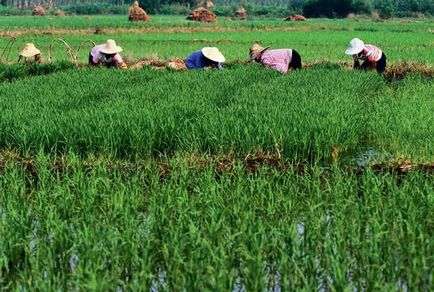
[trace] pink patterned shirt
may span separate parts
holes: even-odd
[[[366,61],[374,63],[380,60],[382,55],[382,50],[375,46],[371,45],[365,45],[365,46],[362,52],[357,55],[356,54],[356,59],[366,60]]]
[[[291,63],[292,59],[292,49],[280,49],[272,50],[267,49],[263,53],[261,57],[261,64],[274,70],[278,71],[282,73],[286,73],[288,72],[289,64]]]
[[[97,45],[92,48],[91,52],[92,58],[94,63],[98,64],[100,63],[104,63],[102,64],[109,62],[110,60],[105,58],[105,55],[99,51],[103,46],[104,48],[104,44],[101,45]],[[115,63],[119,65],[119,64],[123,63],[123,60],[121,56],[117,53],[112,59]]]

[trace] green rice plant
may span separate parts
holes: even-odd
[[[53,39],[61,38],[74,48],[78,48],[83,41],[88,39],[98,44],[103,43],[110,38],[115,39],[124,49],[122,55],[126,60],[135,61],[148,56],[156,56],[163,59],[178,58],[184,58],[192,52],[206,46],[217,46],[225,55],[230,62],[247,61],[249,49],[254,42],[260,42],[265,46],[270,46],[274,48],[292,48],[297,50],[301,55],[304,62],[310,63],[322,61],[351,63],[352,59],[343,53],[350,39],[357,37],[361,38],[367,42],[377,45],[386,53],[389,63],[410,62],[422,62],[428,65],[434,64],[434,59],[432,52],[432,35],[430,22],[402,23],[394,23],[392,27],[401,26],[416,26],[413,32],[394,32],[389,24],[377,23],[359,23],[354,21],[344,20],[334,22],[323,20],[313,20],[303,24],[288,24],[276,20],[267,22],[260,20],[250,22],[252,27],[228,23],[229,27],[212,27],[193,24],[184,25],[171,18],[162,20],[162,24],[169,27],[161,27],[156,23],[146,24],[150,27],[117,28],[116,20],[109,18],[97,19],[94,27],[90,26],[82,29],[71,27],[48,28],[42,31],[32,31],[27,28],[19,29],[11,28],[10,35],[18,34],[17,39],[6,61],[14,63],[17,59],[19,50],[28,42],[32,42],[42,51],[43,55],[48,56],[48,51]],[[52,51],[55,60],[69,60],[62,46],[55,46]],[[78,54],[78,63],[86,63],[90,47]],[[363,31],[352,31],[356,26],[367,27],[372,26],[379,30],[375,32]],[[9,38],[0,38],[0,48],[4,48],[7,44]],[[107,21],[107,26],[96,25],[100,22]],[[103,34],[95,34],[97,26]],[[18,19],[18,24],[23,20]],[[278,24],[283,26],[273,27]]]
[[[397,159],[406,157],[416,161],[429,162],[433,160],[431,116],[432,104],[430,97],[433,86],[430,80],[415,76],[403,82],[387,83],[375,73],[351,72],[318,67],[284,75],[262,68],[258,65],[245,66],[237,65],[222,71],[158,72],[150,69],[123,71],[100,69],[84,69],[37,77],[12,83],[0,83],[0,108],[2,113],[0,120],[1,148],[14,148],[24,152],[34,152],[44,148],[46,152],[61,152],[72,150],[77,153],[110,153],[118,157],[152,157],[175,154],[179,152],[211,154],[231,153],[243,157],[249,153],[262,151],[274,153],[278,144],[284,157],[294,161],[329,162],[331,148],[336,147],[341,154],[356,153],[362,148],[371,147]],[[36,66],[34,70],[53,70],[57,67]],[[420,113],[422,107],[424,114],[415,120],[416,112]],[[58,88],[54,94],[47,94],[53,88]],[[413,95],[414,90],[418,90],[419,95]],[[100,80],[112,80],[109,84]]]
[[[44,75],[66,70],[72,69],[74,68],[73,64],[63,61],[53,64],[42,64],[22,65],[18,64],[14,65],[6,65],[0,64],[0,82],[11,82],[16,80],[25,78],[33,76]]]
[[[252,17],[246,20],[239,20],[223,17],[218,17],[218,24],[211,24],[189,21],[185,19],[187,15],[183,16],[157,15],[152,16],[152,22],[148,23],[140,22],[129,22],[127,14],[125,16],[119,15],[93,15],[85,16],[49,17],[28,17],[16,16],[2,17],[0,20],[0,27],[7,31],[11,31],[19,29],[47,29],[51,30],[60,29],[67,29],[76,30],[80,29],[111,28],[157,28],[161,29],[168,28],[229,28],[237,30],[241,30],[251,28],[277,28],[284,29],[299,28],[328,31],[334,31],[385,32],[389,31],[402,32],[410,32],[427,33],[432,26],[433,20],[429,18],[419,19],[395,19],[379,22],[372,21],[371,19],[310,19],[306,22],[285,22],[282,18]]]
[[[412,289],[433,289],[431,270],[433,262],[432,252],[434,187],[432,177],[416,172],[400,178],[395,174],[375,174],[371,171],[356,175],[335,168],[326,174],[318,167],[303,175],[292,172],[282,173],[265,168],[254,174],[248,174],[238,165],[216,177],[215,167],[196,168],[183,156],[165,161],[172,170],[169,176],[162,179],[155,161],[145,162],[143,170],[129,174],[120,169],[113,169],[112,163],[104,159],[82,158],[68,152],[62,159],[65,168],[52,169],[52,161],[60,158],[38,154],[34,161],[37,168],[37,178],[19,165],[8,162],[0,179],[0,221],[0,286],[6,289],[40,287],[46,289],[117,289],[148,290],[152,287],[166,290],[215,289],[232,290],[243,286],[246,290],[279,289],[286,290],[307,289],[388,289],[406,286]]]
[[[99,16],[84,20],[79,17],[64,18],[64,23],[52,18],[0,18],[0,27],[19,34],[26,25],[35,29],[66,29],[63,39],[74,48],[83,47],[75,52],[83,64],[89,53],[84,49],[84,38],[99,44],[111,37],[124,47],[124,58],[133,62],[149,54],[157,58],[181,57],[204,46],[218,46],[229,59],[224,70],[157,71],[148,67],[138,70],[115,70],[100,68],[77,68],[70,62],[34,65],[0,65],[0,290],[133,290],[233,290],[238,291],[279,290],[433,290],[434,182],[428,163],[434,162],[432,77],[412,73],[399,80],[390,80],[372,72],[345,71],[339,64],[348,60],[337,47],[344,48],[354,33],[382,47],[394,66],[400,58],[432,65],[430,20],[405,23],[398,30],[396,21],[381,23],[341,20],[316,20],[305,23],[284,23],[277,20],[250,20],[242,23],[225,21],[215,26],[183,22],[182,18],[157,16],[152,24],[126,24],[123,17]],[[257,40],[273,47],[292,47],[301,52],[304,61],[314,65],[285,75],[245,62],[250,45]],[[38,31],[17,38],[16,49],[29,40],[45,51],[57,36],[42,35]],[[426,162],[426,168],[405,169],[372,164],[390,162]],[[124,35],[115,30],[103,35],[89,35],[96,23],[107,29],[133,29]],[[61,60],[63,48],[54,47],[52,53]],[[155,30],[139,35],[134,28]],[[0,47],[4,47],[8,39],[0,37]],[[78,29],[87,30],[84,35],[76,35]]]

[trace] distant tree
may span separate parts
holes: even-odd
[[[352,8],[352,0],[312,0],[305,5],[303,10],[305,15],[309,17],[318,17],[323,16],[332,18],[339,17],[345,17],[351,12]]]
[[[303,8],[306,3],[306,1],[304,0],[289,0],[288,7],[290,10],[295,12],[299,13],[303,11]]]
[[[220,9],[221,12],[229,13],[234,10],[233,7],[243,6],[256,15],[270,15],[285,14],[293,12],[303,12],[306,16],[313,17],[323,16],[328,17],[345,17],[348,13],[352,12],[360,14],[370,14],[372,10],[377,10],[382,17],[401,16],[408,16],[414,13],[422,13],[430,15],[434,15],[434,0],[212,0],[216,5],[216,10]],[[118,11],[125,11],[120,6],[130,5],[135,0],[0,0],[0,5],[7,6],[17,9],[26,9],[31,8],[36,4],[41,4],[46,7],[64,6],[75,7],[71,12],[76,8],[77,13],[89,12],[97,13],[102,10],[105,13],[112,13]],[[190,8],[195,7],[195,3],[201,0],[139,0],[140,6],[150,13],[157,13],[163,10],[168,11],[168,7],[172,6]]]
[[[374,3],[374,7],[379,13],[381,18],[387,18],[393,16],[395,13],[395,5],[394,5],[396,1],[392,0],[375,0]]]
[[[354,0],[352,4],[352,12],[356,13],[357,14],[363,14],[367,15],[372,13],[373,9],[372,3],[371,1],[361,0]]]

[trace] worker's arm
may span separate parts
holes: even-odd
[[[125,62],[123,61],[122,57],[118,54],[116,54],[112,59],[112,61],[116,63],[116,67],[120,69],[124,69],[128,67],[127,66]]]
[[[353,68],[356,69],[360,69],[360,64],[359,59],[357,55],[355,55],[353,56],[354,60],[354,63]]]

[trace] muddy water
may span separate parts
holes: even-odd
[[[374,163],[379,163],[389,161],[391,158],[391,153],[383,152],[373,147],[367,146],[361,148],[354,152],[345,154],[341,159],[341,161],[343,164],[355,166],[364,168]]]
[[[156,279],[152,280],[152,282],[151,287],[149,291],[151,292],[166,291],[168,290],[167,283],[167,273],[165,269],[161,268],[158,271],[158,279]]]

